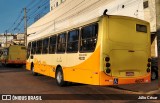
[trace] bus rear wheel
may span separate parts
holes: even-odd
[[[61,68],[59,68],[61,67],[57,68],[55,77],[56,79],[56,81],[57,85],[62,87],[63,85],[64,87],[66,82],[64,80],[63,72]]]
[[[33,76],[37,76],[39,74],[35,72],[34,67],[33,65],[31,68]]]

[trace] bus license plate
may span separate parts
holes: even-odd
[[[134,72],[126,72],[126,76],[134,76]]]

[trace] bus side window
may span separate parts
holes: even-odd
[[[36,55],[37,54],[41,54],[42,48],[42,40],[41,40],[37,41]]]
[[[71,31],[68,33],[68,37],[67,48],[67,52],[78,52],[78,47],[79,33],[79,29]]]
[[[50,54],[54,54],[56,50],[56,40],[57,36],[55,35],[51,37],[50,38],[49,51]]]
[[[64,53],[66,48],[66,33],[63,33],[58,35],[57,46],[57,52],[60,53]]]
[[[98,29],[98,24],[96,23],[97,24],[90,25],[82,28],[81,31],[81,37],[80,48],[80,52],[93,52],[95,49],[97,41]]]
[[[36,52],[36,41],[32,42],[31,54],[35,54]]]
[[[43,45],[42,54],[47,54],[48,52],[48,50],[49,38],[47,38],[43,40]]]

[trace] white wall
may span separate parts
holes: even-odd
[[[150,22],[151,30],[151,32],[156,32],[157,29],[156,24],[156,11],[155,4],[155,0],[143,0],[145,1],[149,1],[149,7],[145,9],[144,10],[144,19],[149,22]]]
[[[66,0],[65,2],[60,5],[56,8],[55,8],[50,12],[42,18],[40,19],[28,28],[28,34],[31,34],[28,38],[29,41],[36,38],[39,38],[46,35],[46,34],[50,34],[65,28],[78,24],[78,23],[87,21],[94,18],[102,15],[105,9],[108,9],[108,14],[111,15],[121,15],[134,17],[142,19],[144,19],[143,4],[143,0]],[[122,5],[124,5],[124,8],[122,8]],[[34,34],[31,33],[36,33]]]
[[[67,0],[50,0],[50,11],[51,11],[66,1]]]
[[[0,39],[0,43],[6,43],[6,36],[2,36],[1,34]],[[9,41],[13,40],[13,36],[7,36],[7,41]]]
[[[144,10],[144,19],[149,22],[150,22],[151,32],[156,32],[157,30],[157,23],[156,18],[157,20],[156,13],[156,9],[155,4],[156,6],[155,0],[145,0],[143,1],[148,1],[149,4],[147,9],[146,7]],[[154,57],[158,57],[158,53],[157,50],[158,52],[157,42],[157,38],[155,38],[155,39],[151,46],[151,56]]]
[[[17,36],[17,40],[21,40],[24,39],[24,34],[16,34]]]

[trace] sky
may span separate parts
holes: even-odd
[[[27,8],[27,16],[29,20],[28,20],[27,24],[28,26],[30,25],[37,20],[42,17],[47,13],[49,12],[49,0],[0,0],[0,34],[6,32],[4,31],[8,30],[8,33],[12,33],[16,34],[17,33],[24,32],[24,19],[22,22],[21,18],[22,19],[24,15],[24,11],[21,11],[25,8]],[[20,24],[18,27],[17,25],[20,23]],[[13,25],[14,24],[16,25]]]
[[[0,33],[4,33],[6,29],[7,30],[11,25],[12,27],[12,25],[17,18],[20,13],[22,9],[23,8],[29,4],[32,0],[0,0]]]

